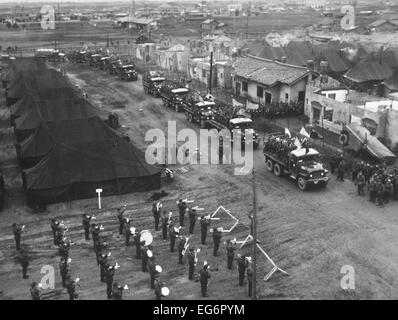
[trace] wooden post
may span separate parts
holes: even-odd
[[[212,89],[212,80],[213,64],[213,52],[211,52],[210,55],[210,73],[209,78],[208,91],[211,95]]]

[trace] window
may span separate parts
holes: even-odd
[[[326,120],[332,122],[333,120],[333,109],[325,109],[324,112],[324,120]]]
[[[285,93],[285,102],[288,102],[289,100],[289,94],[287,93]]]
[[[262,98],[263,96],[263,88],[259,86],[257,86],[257,97]]]
[[[328,94],[328,98],[333,99],[335,100],[336,98],[336,94],[334,93],[330,94]]]
[[[248,83],[246,82],[242,82],[242,91],[247,92],[248,90]]]
[[[223,79],[223,73],[221,71],[220,76],[220,78]]]
[[[202,78],[206,78],[206,70],[202,70]]]

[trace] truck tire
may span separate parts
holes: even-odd
[[[267,159],[266,162],[266,167],[268,171],[272,172],[273,170],[273,161],[271,159]]]
[[[297,184],[299,188],[301,191],[305,191],[307,188],[307,184],[304,178],[300,176],[299,178],[298,176],[297,183]]]
[[[280,177],[282,174],[282,170],[279,164],[277,163],[275,163],[274,166],[273,171],[276,176]]]

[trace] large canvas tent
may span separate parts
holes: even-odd
[[[73,100],[51,100],[35,102],[33,107],[25,112],[15,120],[15,132],[16,140],[19,142],[26,138],[31,134],[32,134],[42,121],[48,122],[72,119],[78,119],[92,117],[97,115],[97,108],[95,107],[86,100],[82,99],[77,99]]]
[[[120,138],[100,141],[76,144],[72,145],[58,144],[37,165],[23,172],[24,185],[27,193],[28,206],[43,205],[56,202],[95,197],[97,188],[103,189],[102,196],[106,196],[155,189],[160,188],[160,168],[148,165],[142,152],[124,139]]]
[[[20,160],[20,164],[22,169],[30,168],[36,164],[45,156],[58,144],[76,145],[76,144],[97,142],[102,141],[117,140],[121,138],[121,135],[104,123],[104,121],[97,116],[78,119],[50,122],[41,121],[34,133],[20,143],[17,152]]]

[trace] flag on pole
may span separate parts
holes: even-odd
[[[306,131],[304,127],[302,127],[300,131],[300,134],[308,138],[310,138],[310,136],[307,131]]]
[[[245,106],[241,103],[240,103],[234,99],[232,99],[232,106],[234,107],[241,108]]]
[[[291,138],[291,134],[288,128],[285,128],[285,135],[286,135],[290,136],[288,137]]]
[[[246,110],[258,110],[259,106],[259,104],[253,103],[248,100],[247,99],[246,106]]]
[[[302,146],[298,138],[296,136],[294,143],[295,146],[297,146],[297,149],[301,149],[302,147]]]

